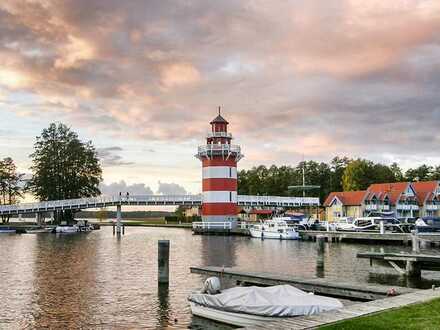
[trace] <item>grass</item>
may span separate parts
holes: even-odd
[[[411,305],[396,309],[375,314],[368,316],[356,318],[340,322],[332,325],[321,327],[318,329],[327,330],[347,330],[370,329],[379,330],[383,329],[390,330],[398,329],[419,330],[435,330],[440,329],[440,299],[436,299],[429,302],[425,303]]]

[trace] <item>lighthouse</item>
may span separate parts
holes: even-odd
[[[196,156],[202,163],[202,220],[205,222],[229,222],[234,226],[236,225],[237,215],[237,163],[242,157],[240,146],[231,144],[232,136],[227,129],[229,123],[222,117],[219,106],[219,115],[210,122],[211,130],[207,137],[206,144],[198,147],[198,152]]]

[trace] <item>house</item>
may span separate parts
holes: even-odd
[[[191,207],[185,206],[184,211],[184,213],[183,211],[185,217],[196,217],[201,216],[201,208],[198,206],[189,206]]]
[[[258,221],[263,219],[267,219],[271,217],[273,213],[273,211],[272,210],[264,209],[253,209],[248,213],[249,217],[249,220],[252,221]]]
[[[440,216],[440,181],[428,181],[424,182],[417,182],[411,183],[416,193],[418,198],[420,211],[419,212],[419,216]]]
[[[331,192],[323,204],[326,210],[326,220],[331,222],[340,217],[361,217],[364,213],[364,201],[367,191],[350,191],[346,192]]]
[[[365,215],[372,212],[394,211],[396,216],[399,218],[413,217],[418,216],[419,210],[419,204],[417,196],[412,184],[408,182],[397,182],[395,183],[384,183],[372,184],[367,190],[368,193],[364,200],[365,208]]]

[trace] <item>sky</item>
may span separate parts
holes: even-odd
[[[440,136],[440,2],[408,0],[383,1],[369,0],[296,0],[292,1],[240,0],[207,1],[203,0],[105,0],[1,0],[0,8],[0,157],[12,156],[21,172],[28,173],[35,137],[52,122],[63,122],[77,132],[82,140],[92,140],[99,153],[103,167],[104,189],[107,193],[122,189],[147,193],[199,193],[201,189],[201,164],[194,156],[198,145],[204,143],[210,120],[215,117],[219,106],[245,156],[238,166],[247,169],[261,164],[294,165],[303,159],[328,161],[335,156],[363,157],[388,164],[395,161],[405,168],[423,163],[440,164],[438,150]]]

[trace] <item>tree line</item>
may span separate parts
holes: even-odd
[[[347,157],[335,157],[329,163],[312,161],[303,161],[294,166],[279,166],[274,165],[267,167],[262,165],[248,170],[242,170],[238,172],[238,194],[261,195],[294,196],[302,196],[302,190],[289,189],[288,186],[301,186],[303,182],[303,169],[304,171],[306,185],[319,185],[320,189],[306,191],[306,196],[320,196],[321,203],[331,191],[339,191],[366,190],[372,183],[388,183],[406,181],[412,182],[417,181],[440,180],[440,166],[432,166],[424,164],[415,168],[411,168],[404,172],[397,163],[386,165],[365,159],[351,159]]]

